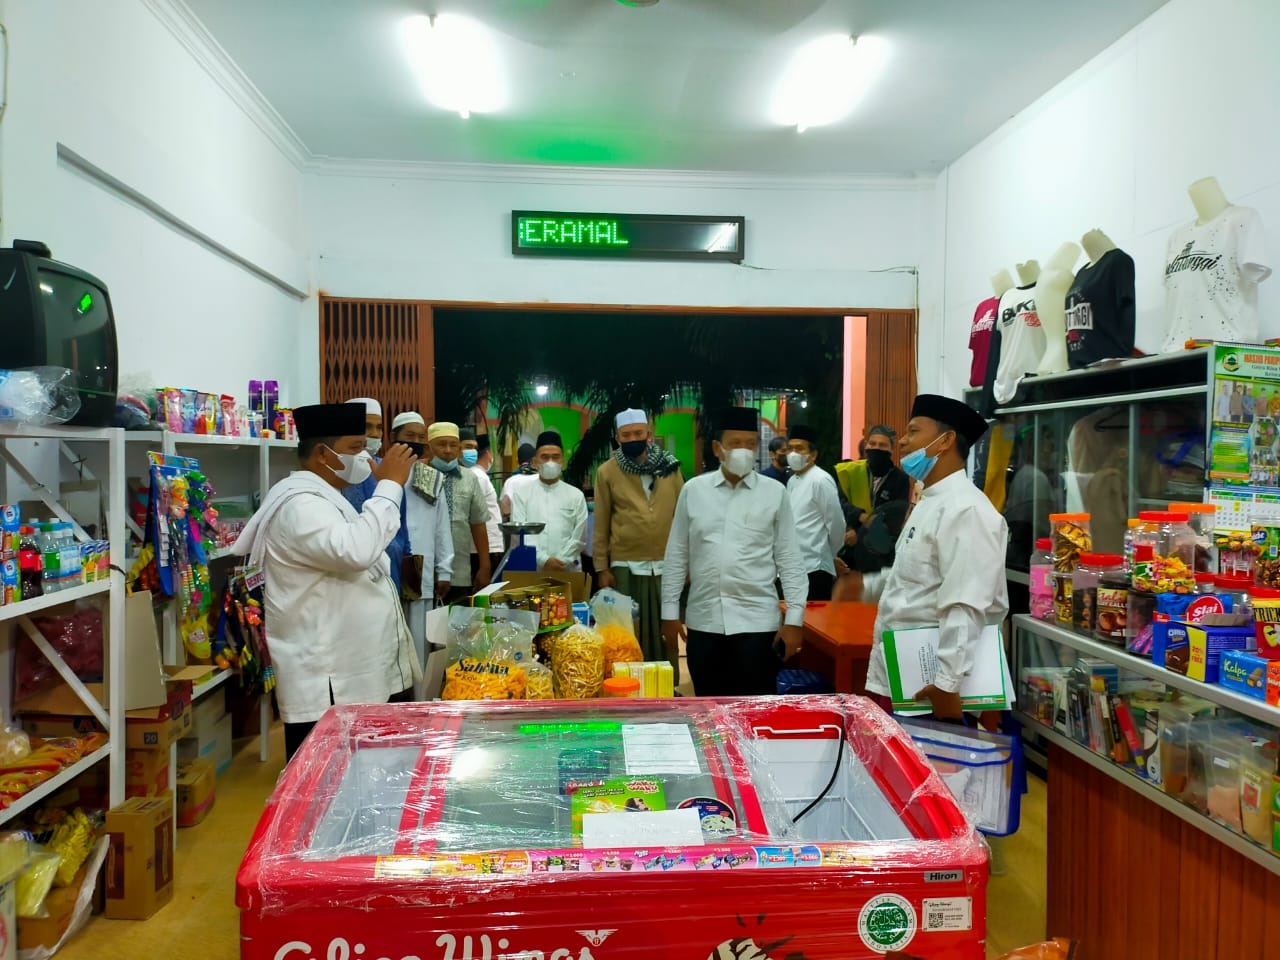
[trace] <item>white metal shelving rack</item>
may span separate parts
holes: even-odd
[[[79,471],[79,478],[97,483],[101,518],[110,547],[111,568],[108,580],[0,607],[0,641],[3,645],[4,680],[0,684],[0,704],[4,718],[12,718],[12,676],[18,629],[29,637],[108,733],[107,744],[27,793],[0,814],[0,825],[62,788],[65,784],[104,760],[109,770],[109,802],[113,806],[124,800],[125,782],[124,650],[126,525],[125,448],[123,431],[109,428],[40,427],[0,424],[0,458],[58,518],[71,522],[78,540],[99,539],[91,537],[58,500],[57,492],[39,479],[10,445],[12,440],[57,444],[59,473],[67,462]],[[30,615],[90,597],[106,597],[105,622],[106,705],[99,702],[30,622]]]
[[[239,496],[256,497],[259,503],[271,486],[294,469],[296,442],[287,440],[178,434],[165,430],[127,432],[125,436],[130,452],[131,465],[145,466],[145,452],[157,451],[166,455],[188,456],[200,461],[202,471],[211,479],[218,497]],[[163,619],[162,648],[165,663],[178,663],[183,656],[174,610],[171,604]],[[268,733],[272,716],[270,696],[264,696],[260,705],[260,758],[264,763],[270,758]],[[222,686],[234,673],[230,670],[222,670],[193,688],[193,700],[197,700]],[[214,552],[211,562],[216,563],[234,555],[227,548]]]

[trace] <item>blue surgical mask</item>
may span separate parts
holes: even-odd
[[[478,461],[478,451],[474,449],[463,449],[461,457],[462,464],[468,467],[474,466]]]
[[[445,461],[435,455],[432,460],[432,465],[438,470],[442,472],[449,473],[455,471],[458,466],[458,460],[454,459],[449,461]]]
[[[936,465],[938,456],[930,456],[925,452],[942,437],[941,436],[922,447],[902,457],[900,468],[915,481],[924,482]]]

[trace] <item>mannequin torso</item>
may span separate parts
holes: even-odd
[[[981,387],[985,382],[990,352],[993,346],[998,350],[1000,344],[996,339],[995,328],[997,324],[1000,299],[1001,295],[1014,286],[1012,278],[1007,270],[1001,270],[991,277],[991,282],[995,296],[984,300],[976,308],[970,330],[969,346],[972,356],[969,382],[971,387]]]
[[[1100,229],[1095,228],[1086,233],[1082,238],[1081,243],[1090,262],[1089,266],[1096,265],[1103,255],[1116,247],[1115,243]]]
[[[1197,224],[1202,225],[1214,219],[1231,205],[1215,177],[1206,177],[1190,185],[1188,192],[1197,213]]]
[[[1017,264],[1015,268],[1018,276],[1020,286],[1028,287],[1035,284],[1040,274],[1040,265],[1038,261],[1034,260],[1030,260],[1023,263]]]
[[[1007,269],[1002,269],[991,277],[991,284],[994,295],[998,300],[1006,292],[1014,286],[1014,282],[1012,277]]]
[[[1076,244],[1069,242],[1063,244],[1050,259],[1044,271],[1039,274],[1035,290],[1035,301],[1045,339],[1045,351],[1036,372],[1042,375],[1061,372],[1069,368],[1066,341],[1065,310],[1066,296],[1074,280],[1073,268],[1081,253],[1081,248]]]

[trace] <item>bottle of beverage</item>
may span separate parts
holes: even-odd
[[[64,521],[58,524],[59,558],[59,570],[61,581],[61,589],[66,590],[81,585],[83,581],[83,569],[80,557],[79,545],[75,537],[73,524]]]
[[[60,564],[60,556],[54,533],[52,522],[43,522],[37,525],[37,539],[38,549],[41,555],[42,591],[46,595],[58,592],[59,586],[58,580]]]
[[[43,590],[42,559],[37,540],[37,532],[34,526],[24,525],[20,529],[19,561],[21,596],[24,600],[40,596]]]

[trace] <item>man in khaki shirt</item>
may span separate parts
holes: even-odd
[[[662,564],[677,502],[684,483],[679,461],[653,443],[653,433],[648,416],[642,411],[628,408],[617,415],[615,422],[618,450],[598,470],[594,486],[595,500],[593,554],[601,587],[613,587],[637,602],[640,610],[639,640],[646,660],[670,660],[679,683],[679,650],[664,647],[661,630]]]

